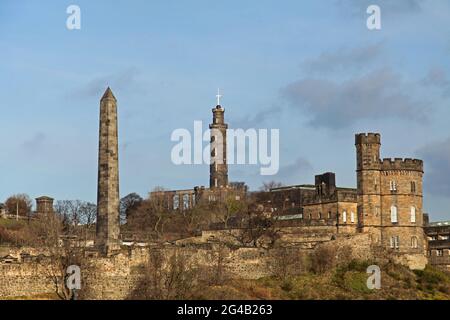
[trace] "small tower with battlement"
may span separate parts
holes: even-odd
[[[381,160],[380,155],[381,138],[379,133],[362,133],[355,136],[355,141],[357,160],[357,194],[359,227],[362,232],[370,232],[372,243],[397,253],[415,254],[419,257],[423,257],[425,246],[425,241],[423,227],[422,185],[423,173],[423,160],[397,158],[393,160],[389,158]]]
[[[360,227],[365,226],[366,228],[370,226],[380,225],[381,221],[380,211],[381,209],[381,200],[380,196],[381,172],[380,153],[381,141],[380,134],[374,133],[358,134],[355,136],[356,156],[356,162],[357,166],[356,170],[357,178],[357,199],[358,205],[357,210],[358,222]],[[375,235],[376,238],[381,235]]]
[[[119,226],[119,178],[118,155],[118,132],[117,109],[117,100],[108,86],[100,102],[99,142],[98,165],[98,178],[97,211],[96,234],[95,244],[103,253],[107,254],[115,250],[120,249],[119,234],[120,231]]]
[[[228,185],[228,171],[226,155],[227,153],[227,130],[228,126],[224,120],[224,114],[225,110],[221,107],[220,102],[221,95],[218,91],[217,98],[217,103],[216,107],[212,109],[213,117],[213,122],[208,126],[211,130],[211,152],[210,175],[210,189],[221,188],[226,188]]]

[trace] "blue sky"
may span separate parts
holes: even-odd
[[[312,183],[314,174],[330,171],[336,172],[338,185],[356,187],[354,136],[356,132],[380,132],[382,136],[382,157],[417,157],[425,160],[425,208],[433,220],[450,219],[450,143],[450,3],[445,0],[408,0],[252,1],[31,1],[3,0],[0,4],[0,95],[2,103],[0,165],[1,177],[0,200],[14,193],[27,193],[33,197],[45,194],[60,199],[96,200],[98,116],[99,100],[106,86],[110,85],[119,103],[121,195],[136,192],[144,196],[154,187],[185,188],[208,184],[208,166],[174,166],[170,159],[170,133],[179,127],[192,130],[194,120],[202,120],[205,126],[210,122],[217,86],[222,89],[226,119],[231,127],[280,129],[280,173],[274,177],[261,177],[258,166],[230,166],[230,180],[246,181],[253,190],[270,179],[288,183]],[[370,32],[366,27],[366,8],[370,3],[381,6],[382,30]],[[76,3],[81,9],[81,30],[69,31],[66,27],[66,7]]]

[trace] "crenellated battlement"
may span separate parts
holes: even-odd
[[[405,170],[418,171],[423,172],[423,161],[419,159],[404,158],[397,158],[393,159],[389,158],[383,158],[382,163],[381,169],[384,170]]]
[[[360,133],[355,135],[355,145],[366,144],[381,144],[381,137],[379,133]]]

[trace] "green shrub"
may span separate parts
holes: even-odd
[[[284,291],[288,292],[292,291],[292,290],[294,287],[294,285],[291,279],[287,279],[285,280],[284,280],[280,286],[280,288]]]

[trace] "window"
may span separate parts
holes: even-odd
[[[396,206],[391,206],[391,223],[398,223],[397,208]]]
[[[438,249],[437,251],[436,249],[436,256],[441,257],[443,256],[443,250],[442,249]]]
[[[351,211],[350,216],[351,223],[355,223],[355,215],[353,211],[352,213]]]
[[[320,211],[318,214],[318,219],[322,219],[322,215]]]
[[[413,180],[411,183],[411,193],[415,193],[416,191],[416,184]]]
[[[347,221],[347,215],[346,211],[343,211],[343,222],[346,223]]]
[[[184,194],[183,197],[183,208],[184,210],[189,209],[189,196],[188,194]]]
[[[415,223],[416,221],[416,209],[413,205],[411,208],[410,215],[410,221],[411,223]]]
[[[218,187],[218,181],[216,177],[214,180],[214,183],[215,187]]]
[[[173,200],[173,209],[175,210],[179,209],[179,195],[174,195]]]
[[[411,248],[418,248],[418,241],[417,237],[413,236],[411,239]]]
[[[392,236],[390,239],[390,247],[394,249],[399,249],[399,236]]]
[[[327,218],[328,216],[328,219],[331,219],[331,211],[329,211],[328,214]]]
[[[391,182],[390,180],[390,191],[396,191],[397,189],[396,181],[392,180]]]
[[[312,214],[309,214],[309,218],[311,221],[312,218]]]
[[[295,208],[295,202],[292,202],[291,205],[292,208]]]

